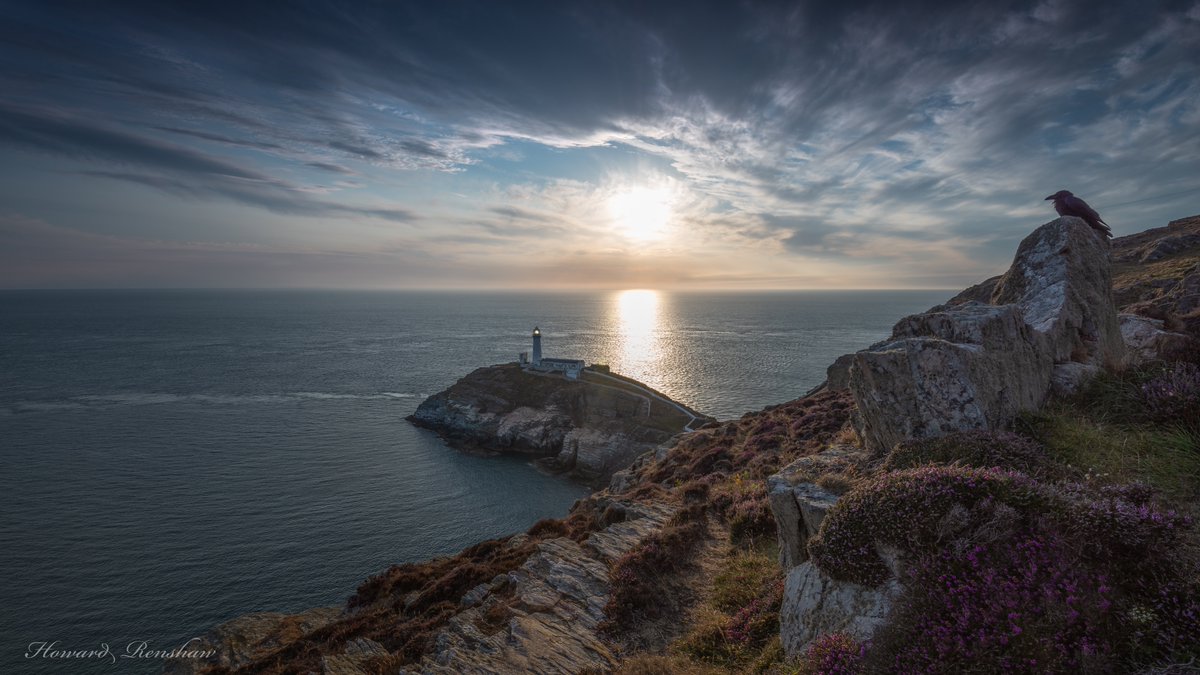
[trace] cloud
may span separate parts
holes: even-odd
[[[199,200],[216,199],[279,213],[426,222],[441,245],[493,249],[520,243],[528,251],[561,256],[588,246],[626,250],[613,236],[603,200],[623,172],[680,183],[675,223],[693,256],[723,251],[728,266],[807,264],[820,259],[846,267],[840,279],[874,263],[898,276],[918,265],[952,286],[1004,264],[1028,228],[1053,216],[1039,198],[1062,187],[1083,195],[1123,234],[1196,211],[1189,188],[1200,170],[1200,18],[1196,8],[1164,1],[1100,8],[1080,0],[1043,0],[1034,2],[654,3],[528,5],[395,3],[353,7],[317,1],[282,14],[262,5],[126,3],[110,7],[35,5],[14,9],[0,33],[8,107],[0,109],[0,141],[43,153],[112,165],[88,173]],[[372,199],[409,187],[428,199],[404,201],[403,208],[319,200],[294,177],[312,169],[355,177]],[[189,146],[166,143],[150,131],[185,138]],[[732,269],[705,278],[745,278],[747,273]],[[636,158],[614,169],[616,154]],[[801,278],[774,271],[761,279]],[[549,159],[527,148],[554,149]],[[609,264],[591,270],[616,275]]]
[[[44,111],[40,114],[0,106],[0,142],[59,155],[133,167],[154,172],[98,170],[81,172],[89,175],[139,184],[175,194],[196,197],[211,195],[280,213],[311,216],[335,215],[376,217],[397,222],[411,222],[417,216],[406,209],[341,204],[316,200],[308,196],[299,187],[237,164],[177,146]]]

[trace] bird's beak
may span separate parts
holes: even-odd
[[[1053,195],[1047,197],[1043,200],[1052,200],[1056,197]]]

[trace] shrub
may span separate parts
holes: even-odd
[[[804,653],[799,671],[801,675],[853,675],[863,672],[863,658],[866,645],[860,645],[851,637],[843,633],[837,632],[825,634],[814,641]]]
[[[885,474],[855,489],[830,510],[809,549],[815,563],[835,578],[876,585],[891,573],[877,553],[877,544],[893,545],[906,556],[904,593],[896,604],[894,613],[869,650],[869,669],[893,672],[1056,672],[1125,670],[1156,659],[1197,652],[1194,636],[1200,633],[1200,575],[1181,560],[1190,519],[1157,503],[1155,491],[1145,484],[1099,485],[1081,483],[1043,484],[1017,472],[956,466],[930,466]]]
[[[621,623],[628,623],[640,618],[656,618],[663,607],[659,602],[665,588],[665,577],[683,568],[690,560],[690,554],[703,539],[707,531],[703,518],[695,518],[692,510],[686,509],[667,525],[616,561],[610,573],[611,587],[610,598],[605,608],[607,618],[605,629],[611,633],[618,632]]]
[[[694,479],[736,471],[752,479],[764,479],[796,457],[817,452],[841,430],[848,420],[854,404],[849,392],[824,392],[757,412],[744,415],[741,419],[722,423],[714,428],[686,434],[670,449],[665,458],[652,462],[635,473],[641,483],[683,484]]]
[[[1200,432],[1200,366],[1194,363],[1179,362],[1170,364],[1162,373],[1142,385],[1141,391],[1149,416],[1156,422],[1167,424],[1177,424]]]
[[[979,468],[998,467],[1017,470],[1032,475],[1051,473],[1052,463],[1044,446],[1030,438],[1009,432],[977,431],[963,431],[932,439],[910,440],[899,443],[886,457],[882,468],[888,471],[915,467],[931,463],[942,464],[958,463]]]
[[[773,513],[770,509],[766,481],[748,477],[744,474],[740,473],[714,483],[710,493],[709,502],[719,514],[727,520],[730,528],[730,537],[733,542],[742,542],[753,541],[762,536],[774,536],[775,524]]]
[[[905,570],[905,591],[890,622],[876,634],[870,661],[875,670],[911,673],[958,673],[967,671],[1012,672],[1106,672],[1114,670],[1114,646],[1121,631],[1113,605],[1114,590],[1106,576],[1082,564],[1072,550],[1056,539],[1029,534],[1015,541],[975,547],[962,556],[948,549],[922,558]]]
[[[1041,499],[1032,480],[1022,474],[998,469],[932,466],[885,474],[863,483],[841,498],[827,514],[817,535],[809,541],[809,551],[815,564],[834,578],[875,586],[889,577],[889,570],[874,548],[877,542],[891,545],[909,553],[933,550],[945,533],[946,523],[960,515],[963,522],[953,524],[956,530],[970,529],[970,524],[992,514],[989,507],[996,502],[1012,505],[1026,504]]]
[[[754,599],[735,613],[724,629],[725,638],[730,643],[741,646],[763,643],[779,632],[779,612],[781,608],[784,584],[783,579],[778,579],[768,587],[767,593]]]

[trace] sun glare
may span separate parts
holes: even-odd
[[[618,228],[629,238],[638,241],[649,241],[662,238],[665,234],[667,224],[671,216],[671,192],[665,188],[650,188],[640,187],[616,193],[609,199],[609,209],[612,217]]]
[[[617,333],[620,338],[620,346],[619,350],[622,372],[639,379],[650,376],[661,361],[661,347],[658,336],[659,326],[659,292],[652,290],[637,289],[621,291],[615,294],[616,305]]]

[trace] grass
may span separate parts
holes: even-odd
[[[1121,425],[1082,417],[1071,407],[1057,404],[1022,419],[1025,427],[1045,444],[1055,459],[1084,472],[1088,477],[1106,483],[1137,481],[1148,483],[1173,499],[1194,499],[1200,492],[1200,438],[1183,428]]]
[[[719,667],[728,672],[766,672],[782,664],[783,654],[778,635],[778,615],[782,592],[783,573],[777,562],[777,543],[759,540],[741,547],[733,546],[714,577],[710,592],[695,612],[687,633],[669,647],[669,651],[678,658],[687,658],[705,668]]]
[[[1044,444],[1052,458],[1079,470],[1092,479],[1107,483],[1138,481],[1151,485],[1171,499],[1189,501],[1200,497],[1200,435],[1180,425],[1161,424],[1151,421],[1141,391],[1141,385],[1153,378],[1159,371],[1150,368],[1113,374],[1105,373],[1096,378],[1090,386],[1074,397],[1052,401],[1039,412],[1025,415],[1018,421],[1018,428]]]

